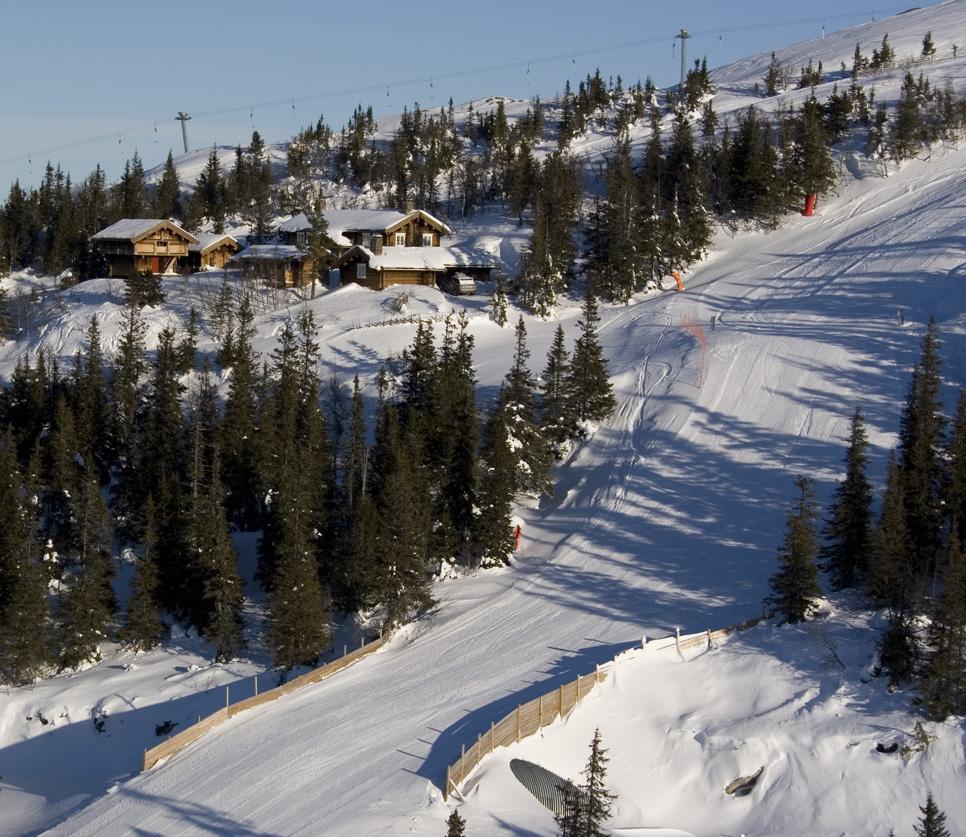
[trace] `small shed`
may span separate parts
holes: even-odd
[[[202,233],[197,236],[198,241],[188,247],[188,268],[193,272],[209,269],[223,269],[227,263],[241,248],[237,240],[230,235],[214,233]]]
[[[258,280],[271,287],[289,287],[306,285],[317,278],[316,266],[312,258],[303,250],[293,245],[279,244],[265,244],[263,245],[252,245],[242,250],[231,258],[231,264],[239,266],[243,277]]]
[[[105,256],[109,266],[108,276],[113,277],[130,277],[139,272],[149,271],[155,274],[176,273],[179,266],[186,265],[189,245],[198,243],[198,239],[174,222],[166,219],[123,219],[91,236],[92,246]]]
[[[339,259],[338,266],[342,285],[353,282],[375,290],[380,290],[394,284],[445,285],[457,272],[475,280],[488,280],[498,261],[493,256],[475,248],[430,246],[402,247],[383,247],[378,236],[373,249],[357,245],[352,247]]]

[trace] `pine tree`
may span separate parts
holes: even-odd
[[[154,197],[153,210],[154,217],[164,219],[181,217],[180,194],[180,185],[176,168],[173,161],[173,155],[170,149],[164,165],[163,173]]]
[[[447,821],[448,828],[446,837],[465,837],[465,819],[460,815],[459,811],[454,809],[450,815]]]
[[[928,31],[924,37],[922,43],[922,50],[921,54],[923,58],[931,60],[934,56],[936,52],[936,48],[932,38],[931,31]]]
[[[200,211],[212,224],[216,233],[223,233],[226,210],[225,203],[225,191],[217,149],[213,147],[211,151],[205,168],[198,177],[196,183],[195,194],[198,198]],[[190,207],[188,214],[192,214]]]
[[[505,279],[498,277],[496,281],[494,293],[491,302],[491,319],[501,327],[505,326],[508,320],[508,313],[507,315],[508,304]]]
[[[780,91],[783,86],[783,74],[780,62],[777,60],[775,52],[772,52],[770,62],[763,80],[765,91],[765,95],[769,97],[776,96]]]
[[[154,503],[153,497],[149,497],[146,504],[143,542],[140,556],[137,561],[132,587],[132,592],[127,607],[125,622],[119,637],[136,651],[147,651],[157,646],[160,642],[163,631],[158,600],[158,590],[159,580],[156,560],[157,538]]]
[[[958,535],[954,530],[949,537],[947,570],[944,585],[927,632],[928,653],[918,686],[919,702],[930,717],[943,722],[949,715],[961,713],[966,706],[966,671],[962,665],[966,651],[966,561]]]
[[[561,830],[561,837],[603,837],[607,833],[602,829],[609,816],[615,795],[608,792],[604,783],[608,758],[602,744],[600,730],[596,729],[591,744],[591,752],[583,775],[585,781],[579,787],[570,782],[565,789],[564,813],[556,818]]]
[[[502,403],[497,405],[488,422],[482,459],[477,511],[473,526],[471,554],[476,565],[484,567],[500,566],[508,563],[513,550],[511,515],[516,483],[516,460],[510,445],[506,416]]]
[[[866,475],[868,440],[861,411],[857,409],[851,418],[849,444],[845,458],[846,472],[837,489],[824,533],[826,542],[821,553],[825,569],[829,572],[834,589],[850,588],[865,577],[871,538],[871,514],[872,490]]]
[[[910,548],[901,475],[894,450],[890,457],[882,500],[879,520],[872,533],[870,557],[868,565],[867,591],[874,604],[880,607],[888,607],[894,612],[902,612],[909,608],[914,597],[908,587],[910,559]]]
[[[814,530],[814,522],[817,514],[813,497],[811,479],[799,476],[795,481],[800,494],[793,503],[787,519],[785,536],[778,554],[780,569],[770,580],[772,593],[766,601],[789,623],[797,623],[805,620],[815,608],[815,599],[822,593],[818,584],[818,572],[815,561],[818,550]]]
[[[552,460],[561,460],[568,442],[574,435],[576,430],[575,412],[572,393],[570,387],[570,366],[563,327],[558,325],[554,338],[548,353],[546,365],[541,376],[540,422],[543,434],[547,441],[549,452]]]
[[[32,682],[50,660],[48,612],[46,597],[46,579],[37,559],[36,526],[30,502],[24,502],[13,437],[8,428],[0,439],[0,682],[16,685],[26,685]]]
[[[907,72],[904,78],[894,118],[889,135],[889,149],[897,163],[915,156],[921,144],[923,126],[920,99],[915,80],[911,72]]]
[[[148,270],[136,272],[125,279],[125,304],[129,306],[135,306],[139,308],[160,306],[165,299],[161,284],[161,278]]]
[[[966,537],[966,391],[960,390],[951,436],[946,447],[946,459],[948,463],[948,479],[945,495],[945,510],[950,520],[956,522],[956,530],[962,542]]]
[[[923,586],[934,576],[941,534],[941,490],[944,466],[942,461],[944,424],[940,400],[939,327],[931,317],[922,344],[921,358],[915,367],[900,422],[900,465],[911,550],[913,582]]]
[[[821,107],[813,95],[805,103],[799,117],[796,121],[797,131],[795,149],[796,193],[824,195],[833,187],[836,181],[834,166],[827,143],[821,115]]]
[[[914,827],[918,837],[950,837],[950,833],[946,826],[946,815],[939,809],[934,800],[931,792],[928,792],[925,806],[919,806],[922,816],[919,821]]]
[[[110,385],[112,456],[116,464],[117,474],[114,490],[115,514],[123,534],[130,537],[141,497],[140,479],[136,469],[139,458],[137,441],[137,424],[141,379],[146,370],[145,353],[145,325],[136,306],[129,306],[124,314]]]
[[[568,387],[572,393],[576,421],[600,422],[610,416],[616,405],[608,375],[606,364],[597,334],[598,310],[592,286],[588,283],[581,320],[577,322],[582,332],[575,342],[568,382]]]
[[[526,329],[522,315],[515,329],[516,343],[511,367],[504,380],[500,394],[501,407],[517,460],[515,487],[515,493],[535,495],[544,494],[553,495],[550,458],[546,442],[539,427],[535,401],[536,382],[528,366],[530,354],[526,344]]]

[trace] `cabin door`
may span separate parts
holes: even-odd
[[[157,274],[161,272],[160,263],[160,257],[156,256],[151,256],[151,273]]]

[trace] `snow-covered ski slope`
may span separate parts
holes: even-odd
[[[449,811],[439,789],[447,762],[509,710],[651,636],[729,624],[760,612],[795,473],[809,473],[827,498],[839,470],[848,415],[860,405],[870,421],[873,475],[880,480],[925,320],[934,314],[943,332],[947,408],[966,361],[966,149],[936,148],[883,179],[858,160],[845,168],[838,196],[821,202],[816,218],[793,218],[777,233],[721,234],[711,259],[686,277],[687,293],[639,298],[626,307],[603,307],[602,335],[620,407],[560,472],[556,499],[524,514],[524,548],[512,568],[438,585],[439,609],[397,636],[389,647],[325,683],[234,719],[158,769],[112,786],[109,793],[50,830],[52,834],[439,835]],[[651,727],[619,726],[609,738],[617,786],[629,794],[628,816],[647,813],[639,789],[660,767],[635,763],[634,750],[685,729],[699,735],[711,717],[755,717],[755,737],[782,743],[796,769],[785,775],[775,804],[732,810],[726,818],[698,794],[760,766],[740,761],[706,771],[701,753],[683,746],[667,750],[668,772],[684,779],[660,784],[660,818],[615,823],[660,825],[699,833],[800,834],[875,833],[865,815],[920,802],[941,765],[949,795],[966,772],[959,730],[935,764],[915,764],[899,778],[875,771],[816,742],[828,728],[820,717],[797,738],[787,730],[800,705],[770,713],[766,699],[746,710],[733,695],[757,678],[784,676],[767,694],[774,701],[815,674],[809,661],[751,639],[742,652],[672,671],[655,668],[637,706],[625,691],[607,709],[608,690],[622,688],[620,673],[574,715],[574,732],[553,745],[566,758],[549,768],[572,775],[582,763],[595,719],[634,711],[650,718]],[[381,304],[393,296],[348,288],[310,301],[320,323],[326,369],[371,376],[382,357],[412,340],[412,325],[372,325],[396,316]],[[959,0],[840,34],[780,51],[779,59],[795,67],[821,57],[828,71],[850,58],[857,39],[868,56],[887,31],[899,57],[914,53],[929,28],[941,52],[966,41],[966,3]],[[498,761],[483,771],[467,810],[470,834],[554,834],[552,822],[502,783]],[[91,313],[118,319],[105,282],[80,285],[29,342],[70,355]],[[513,334],[480,317],[473,319],[478,377],[492,395],[509,362]],[[768,55],[717,72],[720,102],[745,107]],[[64,734],[56,730],[20,742],[15,752],[39,765],[31,790],[43,796],[43,757]],[[834,770],[869,797],[865,807],[841,802],[824,818],[812,816],[827,800]],[[557,323],[527,319],[533,367],[539,369]],[[445,313],[454,301],[426,288],[413,293],[408,313]],[[288,311],[260,316],[258,350],[268,352]],[[871,702],[863,721],[894,728],[897,704]],[[41,826],[66,809],[53,798],[12,830]],[[965,76],[963,58],[935,63],[930,75]],[[610,139],[602,133],[583,142],[587,154],[607,151]],[[573,340],[577,309],[570,305],[557,314]],[[8,344],[0,355],[0,371],[9,375],[18,347]],[[957,830],[966,829],[966,811],[946,804]],[[167,317],[184,318],[181,310],[151,314],[153,334]],[[77,753],[77,771],[103,756],[84,749]],[[780,748],[772,743],[753,755],[774,760]],[[11,791],[0,782],[0,832],[6,833],[2,798]],[[900,835],[916,817],[913,810],[895,822]],[[523,752],[540,761],[536,739]]]
[[[643,299],[621,308],[604,308],[601,332],[621,407],[561,472],[557,498],[526,519],[524,548],[514,568],[439,586],[439,610],[397,637],[389,647],[332,680],[230,722],[161,768],[131,780],[50,832],[81,835],[219,833],[264,834],[439,834],[447,812],[438,787],[448,760],[508,710],[650,636],[684,628],[717,627],[759,612],[795,473],[812,474],[826,496],[839,469],[848,414],[858,405],[868,414],[873,445],[873,473],[880,478],[924,322],[932,314],[943,328],[945,373],[950,386],[960,386],[966,352],[966,150],[934,149],[929,161],[912,161],[887,179],[848,179],[815,219],[795,218],[776,233],[723,238],[714,258],[689,277],[687,293]],[[507,334],[482,320],[474,322],[481,381],[495,384],[506,356]],[[793,814],[784,809],[749,833],[863,833],[864,823],[850,819],[825,830],[795,831]],[[512,806],[480,833],[554,833],[546,819],[521,832]],[[668,688],[693,702],[705,675],[697,666],[692,676],[668,677]],[[541,358],[555,323],[528,322],[535,358]],[[330,358],[367,341],[363,329],[325,346]],[[809,811],[820,802],[809,795],[807,771],[792,803]],[[667,814],[689,811],[696,801],[685,793],[667,801]],[[865,788],[885,805],[893,792],[885,781]],[[963,779],[961,750],[949,766]],[[615,751],[634,742],[610,741]],[[907,327],[895,322],[900,307]]]

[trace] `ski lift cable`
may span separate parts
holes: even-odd
[[[392,82],[397,88],[426,84],[432,80],[447,80],[469,77],[570,59],[575,67],[577,57],[656,44],[676,37],[676,35],[665,35],[535,57],[493,65],[475,67]],[[191,112],[194,119],[248,111],[253,121],[255,110],[262,110],[300,103],[377,92],[385,88],[387,97],[390,89],[384,82],[350,88],[338,89],[302,96]],[[718,36],[720,43],[724,33],[754,31],[833,20],[863,18],[882,13],[892,13],[905,9],[899,5],[882,8],[861,10],[820,17],[800,18],[695,31],[691,32],[691,37]],[[127,128],[119,132],[114,131],[36,150],[32,153],[46,155],[104,141],[112,138],[151,130],[157,123],[171,121],[165,117]],[[26,160],[28,154],[20,153],[0,160],[0,166]]]

